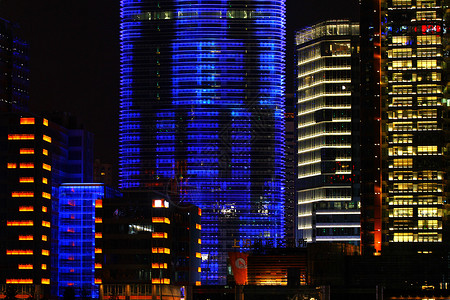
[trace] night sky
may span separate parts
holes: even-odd
[[[0,17],[19,23],[21,36],[30,43],[31,90],[30,107],[33,112],[52,111],[67,111],[77,116],[86,129],[95,133],[95,156],[106,162],[117,164],[117,143],[118,121],[119,85],[119,0],[0,0]],[[287,21],[288,25],[287,40],[288,50],[286,60],[288,65],[293,62],[293,36],[295,30],[319,21],[334,18],[350,18],[357,21],[358,15],[358,0],[287,0]],[[287,91],[292,92],[292,67],[287,67]]]

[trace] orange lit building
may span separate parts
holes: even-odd
[[[49,292],[49,287],[51,280],[51,238],[52,206],[53,202],[51,181],[52,175],[52,155],[51,133],[46,119],[28,114],[5,113],[1,115],[0,143],[2,148],[0,152],[0,198],[7,201],[1,201],[0,211],[2,215],[0,219],[5,221],[0,224],[0,284],[28,284],[41,285],[43,291]]]

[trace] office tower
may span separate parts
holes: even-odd
[[[14,113],[3,113],[0,118],[1,148],[0,156],[1,166],[0,185],[1,205],[0,212],[1,216],[0,231],[0,259],[1,263],[0,280],[1,284],[32,284],[41,286],[41,290],[48,295],[51,274],[51,228],[52,212],[51,179],[52,175],[51,154],[51,145],[52,139],[49,132],[49,123],[46,119],[29,115],[21,115]]]
[[[446,200],[448,161],[447,138],[446,136],[448,96],[446,89],[448,83],[446,61],[448,41],[445,35],[446,25],[444,21],[445,3],[439,0],[393,0],[382,4],[385,9],[382,20],[386,20],[384,31],[385,62],[383,70],[382,83],[385,87],[383,103],[385,120],[383,145],[386,149],[385,166],[383,178],[385,206],[388,211],[386,239],[390,245],[404,246],[427,252],[442,242],[442,225],[444,204]]]
[[[359,243],[360,235],[359,167],[360,163],[359,142],[359,48],[358,40],[359,25],[347,20],[330,20],[297,31],[296,38],[297,70],[298,146],[297,213],[298,223],[297,239],[309,242],[340,242]]]
[[[3,111],[13,109],[24,110],[28,110],[29,90],[29,69],[28,44],[16,35],[16,25],[6,20],[0,18],[0,109]]]
[[[59,188],[59,211],[58,234],[58,274],[57,279],[58,291],[57,293],[58,297],[63,297],[65,291],[68,287],[73,288],[76,297],[86,297],[90,299],[98,298],[99,294],[98,285],[102,283],[102,266],[103,260],[101,242],[99,242],[102,238],[102,212],[103,202],[120,196],[120,194],[102,184],[92,183],[85,183],[75,184],[72,183],[68,184],[62,184]]]
[[[159,294],[170,289],[180,290],[180,286],[191,287],[195,285],[200,285],[201,263],[201,246],[203,242],[200,235],[202,228],[200,221],[202,212],[198,207],[191,205],[175,205],[168,197],[156,192],[148,191],[133,191],[124,193],[124,197],[103,201],[103,216],[102,220],[103,230],[101,239],[103,256],[103,274],[104,294],[108,295],[119,290],[125,290],[126,285],[139,286],[140,290],[144,293],[146,289],[148,294]],[[157,287],[158,291],[152,290],[152,285]]]
[[[238,246],[247,250],[257,240],[278,245],[283,236],[284,216],[284,88],[285,0],[259,1],[194,1],[174,0],[159,2],[122,0],[121,5],[121,90],[119,149],[120,153],[119,186],[123,189],[158,189],[169,194],[175,201],[192,203],[203,210],[202,224],[203,274],[202,282],[209,284],[222,284],[226,282],[227,252],[236,251]]]

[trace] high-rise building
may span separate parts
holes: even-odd
[[[99,242],[102,238],[102,212],[103,202],[120,196],[120,194],[102,184],[94,183],[86,183],[72,184],[62,184],[59,189],[58,256],[58,272],[57,281],[58,291],[57,293],[58,297],[63,297],[67,288],[73,288],[76,297],[84,297],[92,299],[98,298],[99,294],[98,285],[102,283],[102,266],[103,262],[102,247],[103,243]]]
[[[298,145],[297,162],[298,166],[297,191],[297,239],[302,239],[308,242],[346,242],[358,244],[360,240],[360,208],[359,177],[360,163],[359,128],[359,24],[346,20],[330,20],[302,29],[296,33],[297,74],[297,95]]]
[[[0,18],[0,109],[2,110],[15,109],[24,110],[28,109],[29,91],[29,69],[28,44],[17,36],[16,31],[17,25],[6,20]]]
[[[48,120],[30,115],[21,115],[14,113],[3,113],[0,118],[1,149],[0,156],[1,165],[0,188],[0,221],[0,280],[1,284],[32,284],[41,286],[43,291],[48,295],[50,290],[51,266],[51,235],[52,207],[53,201],[51,180],[52,176],[51,153],[52,139],[49,132]]]
[[[170,0],[161,2],[121,0],[121,88],[119,148],[120,154],[119,183],[121,189],[157,189],[171,195],[174,201],[191,203],[203,209],[202,249],[203,253],[202,282],[209,284],[225,284],[227,274],[227,253],[239,247],[247,249],[257,240],[278,245],[283,236],[284,218],[284,100],[285,0],[257,1],[230,1]]]
[[[445,21],[446,8],[445,1],[435,0],[394,0],[382,2],[384,26],[383,53],[383,73],[381,78],[384,115],[383,145],[385,152],[383,176],[383,196],[386,213],[386,240],[391,245],[415,246],[418,251],[427,251],[442,243],[444,205],[447,200],[448,144],[449,140],[445,130],[448,123],[448,78],[447,74],[448,40]]]

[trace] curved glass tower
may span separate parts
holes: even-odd
[[[226,280],[227,251],[244,251],[257,244],[278,245],[283,238],[284,180],[284,97],[285,1],[200,0],[132,1],[121,0],[121,50],[120,169],[120,185],[122,189],[156,189],[165,191],[176,201],[192,203],[202,208],[202,284],[224,284]]]

